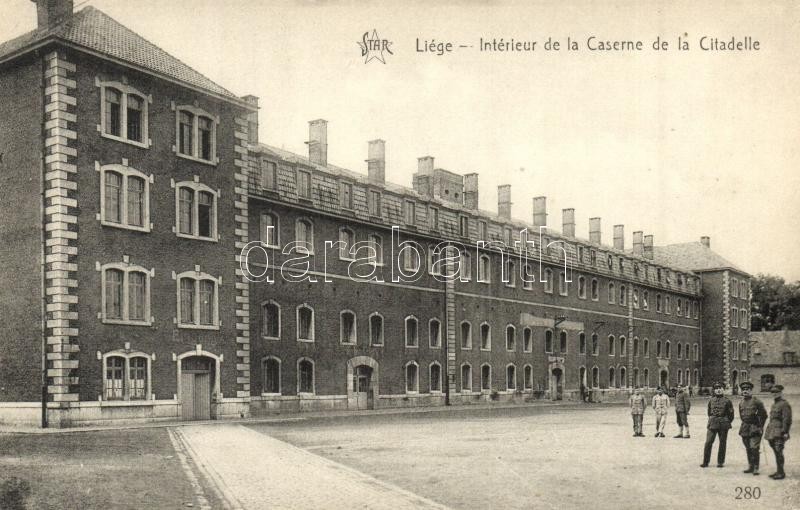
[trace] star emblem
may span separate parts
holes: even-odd
[[[357,43],[361,49],[361,54],[365,59],[365,64],[374,59],[386,64],[385,60],[384,51],[385,51],[392,55],[393,53],[389,47],[392,43],[388,40],[382,39],[378,36],[377,32],[374,28],[371,35],[367,32],[365,32],[362,38],[362,42]]]

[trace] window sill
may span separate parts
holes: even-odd
[[[219,325],[205,325],[195,324],[177,323],[177,327],[181,329],[185,329],[208,330],[218,330],[220,329]]]
[[[472,350],[472,346],[462,346],[461,349],[463,351],[470,351]]]
[[[280,340],[280,337],[270,336],[265,336],[263,334],[261,338],[265,340],[278,341]]]
[[[108,319],[104,318],[100,321],[104,324],[119,325],[142,326],[148,327],[152,326],[153,322],[152,320],[148,321],[142,321],[119,319]]]
[[[374,343],[370,345],[373,347],[383,347],[384,345],[383,343],[379,343],[379,344]]]
[[[408,349],[417,349],[420,347],[417,345],[405,345],[405,348]]]
[[[482,347],[481,349],[480,347],[480,351],[489,352],[491,352],[491,347],[485,348]]]
[[[313,343],[316,341],[313,339],[304,339],[298,338],[297,340],[298,342],[307,343]]]
[[[261,397],[281,397],[282,395],[282,393],[261,393]]]
[[[124,143],[146,149],[150,147],[150,142],[141,142],[133,140],[110,134],[101,131],[101,137],[111,140]]]
[[[176,232],[176,236],[180,238],[189,239],[200,241],[209,242],[218,242],[218,236],[209,237],[205,237],[189,234],[184,233]]]
[[[176,151],[176,155],[181,158],[191,161],[203,164],[214,167],[218,165],[218,158],[215,158],[217,161],[206,160],[201,158],[189,155],[184,154]]]
[[[101,225],[109,227],[141,232],[150,233],[152,226],[149,222],[146,222],[146,226],[138,226],[112,222],[100,218]]]
[[[315,396],[315,393],[313,392],[298,392],[297,395],[298,398],[310,398]]]
[[[357,344],[357,342],[348,342],[340,341],[341,346],[342,345],[349,346],[356,346]]]
[[[441,345],[429,345],[429,349],[436,349],[438,350],[442,348]]]
[[[141,399],[137,400],[100,400],[99,403],[101,407],[124,407],[147,406],[151,406],[155,405],[155,401],[147,399]]]

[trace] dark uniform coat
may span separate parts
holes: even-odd
[[[760,436],[763,432],[763,427],[766,422],[767,416],[767,412],[763,403],[755,397],[742,400],[739,404],[740,418],[742,422],[739,431],[739,435],[743,437]]]
[[[792,412],[791,407],[787,401],[782,398],[775,401],[771,408],[769,416],[770,420],[765,431],[765,439],[769,440],[782,439],[784,434],[788,434],[791,426],[792,418]]]
[[[678,393],[675,400],[675,411],[678,413],[688,413],[691,407],[691,403],[687,394],[685,391]]]
[[[734,411],[732,403],[727,397],[714,395],[709,401],[708,406],[708,424],[707,429],[712,430],[727,430],[731,428],[731,424],[734,419]]]

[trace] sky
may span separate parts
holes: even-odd
[[[624,223],[628,248],[635,230],[655,235],[655,245],[696,241],[710,235],[712,249],[749,273],[773,273],[792,281],[800,279],[800,148],[800,49],[800,2],[404,2],[208,0],[75,0],[77,9],[91,4],[238,95],[251,94],[260,97],[260,141],[306,155],[309,120],[323,118],[328,121],[328,162],[366,173],[367,140],[386,139],[387,180],[410,186],[419,156],[433,155],[437,167],[460,173],[480,173],[480,208],[496,211],[498,185],[512,184],[513,217],[530,220],[533,196],[548,196],[548,225],[560,230],[562,208],[576,208],[577,236],[588,238],[588,217],[602,217],[603,242],[611,245],[613,225]],[[35,27],[35,6],[28,0],[3,0],[0,40],[10,39]],[[751,38],[759,42],[759,51],[701,51],[698,40],[704,36],[723,40]],[[479,52],[480,38],[538,42],[533,52]],[[358,41],[374,30],[393,52],[365,63]],[[597,41],[642,40],[642,51],[588,51],[587,38]],[[418,41],[451,42],[456,49],[444,55],[417,51]],[[656,36],[670,45],[667,51],[651,49]],[[543,49],[548,37],[562,45],[558,51]],[[567,37],[578,43],[578,51],[565,49]],[[679,52],[678,36],[691,46]]]

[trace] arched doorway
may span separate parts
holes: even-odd
[[[206,420],[211,419],[211,404],[213,392],[212,388],[216,380],[216,361],[208,356],[186,356],[179,360],[180,366],[180,386],[181,414],[183,420]]]
[[[665,368],[660,371],[659,386],[662,388],[666,391],[668,390],[669,385],[669,381],[668,372]]]
[[[551,393],[551,400],[563,400],[563,386],[564,372],[561,367],[554,367],[551,371],[551,387],[550,385]]]
[[[347,382],[348,408],[353,409],[376,409],[376,401],[379,394],[378,379],[378,363],[372,358],[365,356],[358,356],[347,361]]]

